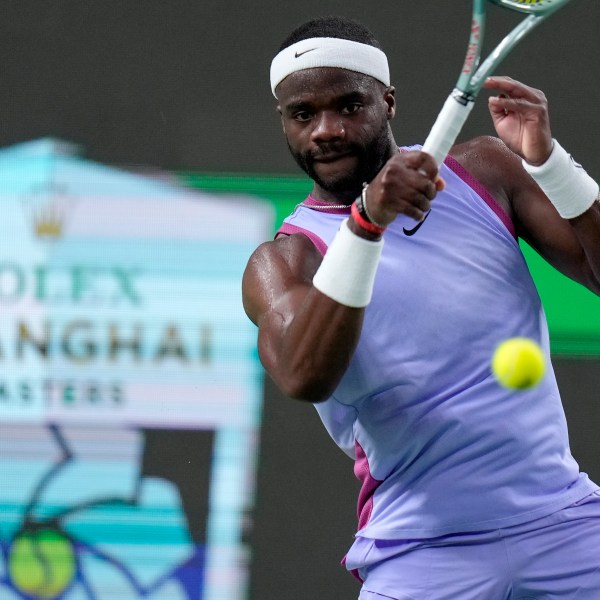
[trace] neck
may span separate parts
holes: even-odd
[[[310,195],[313,199],[334,204],[344,204],[349,206],[361,192],[361,188],[353,189],[343,192],[334,192],[326,190],[320,186],[315,182]]]

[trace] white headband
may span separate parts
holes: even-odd
[[[336,67],[362,73],[373,77],[386,85],[390,85],[390,78],[388,62],[385,53],[370,45],[338,38],[319,37],[302,40],[286,48],[277,54],[271,63],[270,76],[271,87],[274,97],[277,85],[290,74],[300,70],[319,67]]]

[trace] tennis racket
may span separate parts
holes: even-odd
[[[434,124],[421,150],[433,155],[438,165],[442,163],[459,134],[471,111],[478,93],[486,79],[519,42],[532,30],[571,0],[473,0],[473,6],[471,32],[464,63],[460,75],[454,89],[447,99]],[[479,66],[482,50],[488,1],[512,11],[528,14],[524,19],[511,30]]]

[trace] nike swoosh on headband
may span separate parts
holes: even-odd
[[[310,48],[312,49],[305,50],[301,52],[296,51],[295,54],[295,58],[298,58],[303,55],[309,52],[316,50],[318,48]]]

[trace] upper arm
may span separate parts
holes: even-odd
[[[517,235],[525,241],[551,265],[564,275],[599,293],[600,287],[591,267],[589,257],[584,249],[576,220],[564,220],[538,185],[524,169],[520,158],[510,150],[497,138],[479,138],[470,146],[466,145],[460,160],[468,165],[469,170],[483,183],[503,206],[513,221]]]
[[[285,299],[290,295],[306,294],[312,285],[312,279],[322,259],[320,254],[309,239],[302,235],[281,236],[275,241],[267,242],[258,247],[249,259],[242,280],[242,291],[244,308],[249,318],[259,327],[262,319],[275,311],[293,311],[293,306],[285,309]]]
[[[245,271],[242,287],[245,311],[258,327],[258,352],[263,366],[280,389],[290,397],[313,402],[323,401],[331,396],[347,369],[360,337],[364,309],[345,306],[326,295],[313,286],[313,277],[322,262],[322,256],[309,239],[300,233],[262,245],[252,256]]]
[[[262,362],[268,371],[272,371],[277,361],[278,348],[287,327],[312,287],[312,279],[322,260],[322,256],[306,236],[299,234],[290,236],[283,236],[274,241],[265,243],[258,247],[249,260],[243,276],[242,285],[242,293],[244,308],[248,317],[259,327],[258,347]]]

